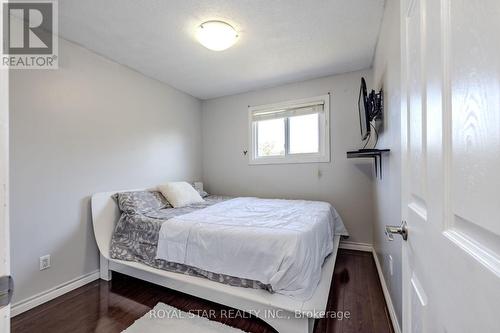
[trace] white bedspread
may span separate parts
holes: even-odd
[[[334,235],[348,235],[340,217],[330,203],[322,202],[295,200],[263,199],[248,197],[243,197],[225,201],[203,209],[167,220],[161,226],[158,243],[157,258],[188,265],[212,272],[260,281],[265,284],[270,284],[275,292],[305,300],[310,298],[319,282],[321,274],[321,268],[325,258],[332,252]]]

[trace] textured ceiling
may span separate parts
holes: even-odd
[[[60,25],[59,32],[62,37],[80,44],[89,49],[201,99],[205,99],[252,90],[263,87],[362,69],[370,68],[383,13],[384,0],[214,0],[208,1],[178,0],[59,0]],[[233,25],[240,35],[238,42],[230,49],[220,52],[210,51],[198,43],[194,37],[196,26],[205,21],[214,19],[223,20]]]

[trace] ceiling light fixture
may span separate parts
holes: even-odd
[[[211,50],[217,51],[221,51],[226,49],[234,45],[237,40],[238,36],[237,32],[232,26],[225,22],[221,21],[208,21],[203,23],[198,27],[197,34],[197,38],[200,43],[207,48]]]

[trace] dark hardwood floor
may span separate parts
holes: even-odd
[[[210,318],[240,329],[247,332],[260,333],[270,333],[275,331],[258,318],[245,319],[241,318],[229,319],[220,317],[220,310],[227,309],[227,307],[122,275],[114,274],[111,283],[100,280],[93,282],[38,307],[13,318],[11,326],[13,333],[36,332],[58,333],[81,332],[120,332],[146,313],[160,301],[185,311],[196,310],[215,310],[215,317]],[[347,332],[359,332],[376,333],[393,332],[390,319],[373,259],[370,253],[346,250],[339,250],[328,305],[328,311],[344,311],[345,316],[349,310],[350,318],[337,319],[333,318],[316,320],[315,333]]]

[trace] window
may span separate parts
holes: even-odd
[[[329,95],[316,97],[268,105],[249,107],[250,151],[250,164],[300,163],[317,162],[330,162],[329,137]]]

